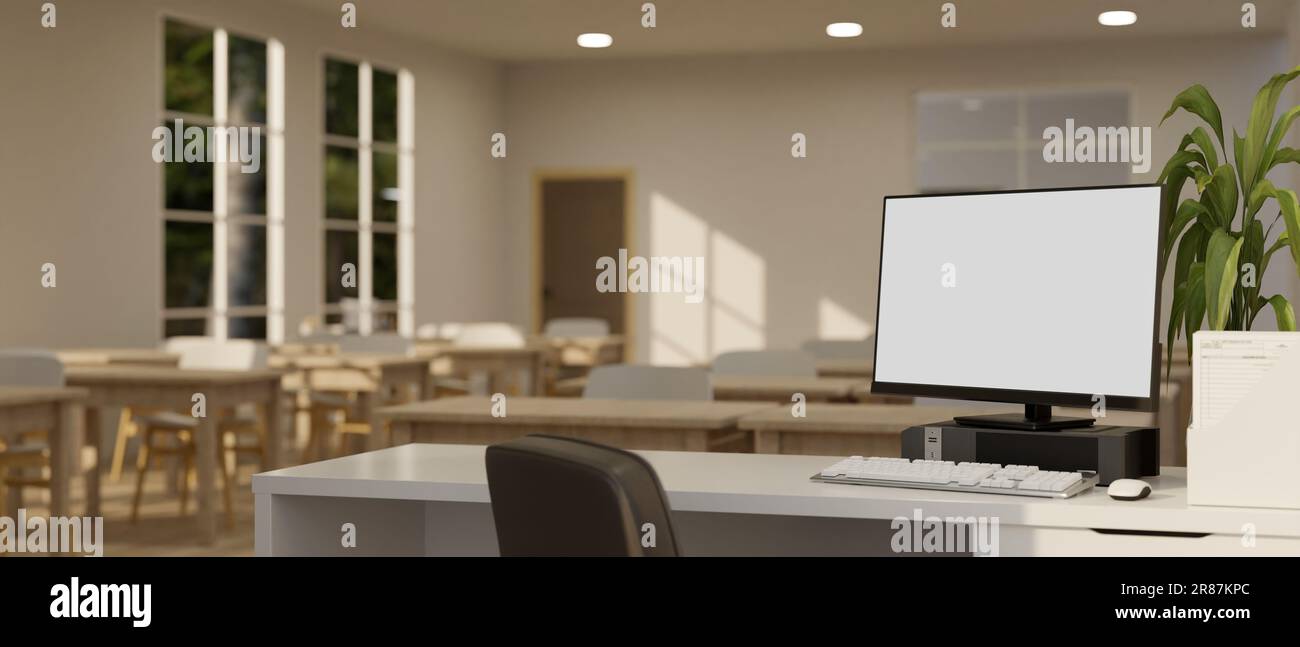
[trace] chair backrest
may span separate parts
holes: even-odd
[[[678,556],[678,549],[670,521],[668,501],[657,475],[646,460],[633,453],[583,440],[542,435],[532,435],[487,447],[485,458],[492,510],[501,556]]]
[[[572,318],[557,318],[547,321],[544,328],[544,335],[551,337],[567,337],[571,338],[588,337],[607,337],[610,331],[608,322],[604,319],[598,318],[574,317]]]
[[[40,349],[0,349],[0,385],[11,386],[46,387],[65,387],[64,366],[53,352]]]
[[[817,377],[816,357],[803,351],[793,350],[757,350],[755,351],[734,351],[718,355],[713,362],[712,371],[720,375],[755,375],[811,377]]]
[[[802,349],[818,359],[872,359],[874,355],[874,340],[870,337],[860,340],[826,340],[820,339],[808,340],[802,344]]]
[[[165,346],[168,351],[179,354],[179,368],[194,370],[246,370],[266,368],[268,361],[268,348],[263,344],[252,340],[242,339],[219,340],[210,338],[169,338]]]
[[[349,332],[353,332],[360,329],[361,308],[359,299],[351,297],[341,297],[339,303],[341,314],[341,322],[344,329]]]
[[[617,364],[594,367],[590,372],[583,393],[583,398],[606,399],[681,400],[713,400],[713,391],[710,376],[705,369],[693,367],[675,367]]]
[[[475,346],[507,348],[517,348],[525,346],[525,338],[516,326],[502,322],[478,322],[474,323],[465,323],[453,338],[453,345],[466,347]]]
[[[340,353],[365,353],[399,355],[409,355],[413,353],[414,345],[411,340],[396,334],[374,334],[365,336],[352,334],[337,337]]]

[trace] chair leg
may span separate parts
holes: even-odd
[[[189,451],[183,452],[183,465],[181,470],[180,493],[180,512],[181,516],[185,516],[187,512],[187,508],[189,491],[189,476],[193,467],[193,453]]]
[[[18,511],[22,506],[22,486],[17,484],[8,486],[0,485],[5,489],[6,515],[17,515]],[[25,533],[25,530],[19,530]]]
[[[145,477],[150,461],[150,448],[152,441],[152,433],[146,430],[141,436],[141,440],[137,462],[137,474],[136,485],[131,510],[131,522],[135,524],[138,520],[139,510],[141,502]]]
[[[218,462],[218,467],[222,481],[223,493],[223,503],[227,527],[232,529],[234,525],[233,505],[232,500],[233,480],[231,477],[231,471],[227,468],[227,464],[225,458],[226,453],[223,447],[221,456]]]
[[[129,437],[136,435],[137,431],[130,408],[123,408],[119,417],[110,472],[110,480],[114,482],[120,481],[124,465],[126,448]]]

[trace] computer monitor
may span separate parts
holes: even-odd
[[[1158,407],[1159,358],[1158,327],[1162,188],[1158,185],[1119,186],[903,196],[884,198],[872,393],[1023,403],[1026,415],[971,416],[955,419],[959,424],[1033,430],[1051,430],[1092,425],[1093,418],[1053,418],[1052,405],[1153,411]]]

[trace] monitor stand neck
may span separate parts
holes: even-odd
[[[1034,431],[1051,431],[1092,426],[1095,421],[1091,418],[1053,417],[1051,405],[1026,404],[1023,417],[1015,414],[992,414],[954,417],[955,422],[963,426]]]

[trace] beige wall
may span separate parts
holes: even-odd
[[[40,29],[36,3],[28,20],[13,14],[0,22],[0,170],[0,345],[153,345],[161,335],[162,277],[161,171],[149,156],[160,107],[161,46],[160,17],[165,13],[232,30],[282,40],[286,54],[286,330],[291,335],[302,316],[317,312],[322,296],[322,97],[321,55],[328,50],[410,68],[415,78],[417,112],[415,122],[416,320],[495,318],[508,314],[500,293],[508,278],[497,251],[503,216],[502,167],[487,156],[489,134],[503,128],[503,72],[497,64],[450,53],[428,44],[367,29],[343,30],[335,16],[269,2],[164,0],[121,2],[60,0],[56,29]],[[58,288],[40,288],[40,266],[49,260],[58,266]]]
[[[321,53],[333,50],[408,67],[416,81],[416,321],[508,318],[526,326],[531,318],[531,174],[539,168],[620,167],[635,170],[636,253],[706,257],[710,294],[703,305],[687,304],[680,295],[638,296],[635,312],[638,358],[666,362],[700,361],[730,347],[790,346],[822,333],[848,332],[873,319],[881,196],[912,191],[912,97],[917,91],[1119,84],[1132,90],[1132,122],[1154,126],[1176,92],[1194,81],[1206,84],[1222,104],[1226,123],[1241,126],[1257,85],[1300,52],[1300,19],[1292,20],[1291,38],[1182,39],[1097,47],[1066,43],[965,50],[843,53],[498,65],[373,30],[342,30],[332,15],[274,3],[155,0],[121,3],[63,0],[57,30],[40,29],[36,19],[0,21],[0,142],[0,291],[0,345],[152,345],[161,334],[161,172],[148,156],[159,105],[159,17],[163,12],[283,41],[288,71],[286,329],[318,308],[321,291]],[[1192,119],[1180,116],[1155,132],[1157,164],[1141,181],[1151,180]],[[499,129],[509,134],[509,158],[503,162],[488,157],[489,134]],[[40,288],[39,267],[48,260],[59,264],[59,287]],[[790,134],[797,131],[809,136],[809,158],[790,158]],[[1264,286],[1296,282],[1288,264],[1277,263]]]
[[[529,321],[531,173],[543,167],[629,167],[636,172],[637,241],[640,255],[706,256],[710,294],[703,305],[686,304],[679,295],[638,295],[636,319],[638,357],[657,362],[696,362],[733,347],[793,347],[808,338],[873,321],[882,196],[913,191],[912,98],[917,91],[1103,85],[1129,88],[1132,124],[1155,126],[1177,92],[1196,81],[1207,85],[1220,102],[1226,123],[1243,127],[1255,89],[1271,74],[1283,68],[1286,50],[1281,38],[1243,37],[1217,40],[1187,39],[1095,46],[1066,43],[965,50],[824,54],[594,62],[563,62],[514,65],[507,70],[507,113],[510,141],[506,192],[512,239],[514,316],[521,324]],[[1192,120],[1181,115],[1153,132],[1156,151],[1152,170],[1132,181],[1152,181]],[[796,130],[808,136],[808,159],[791,159],[790,138]]]

